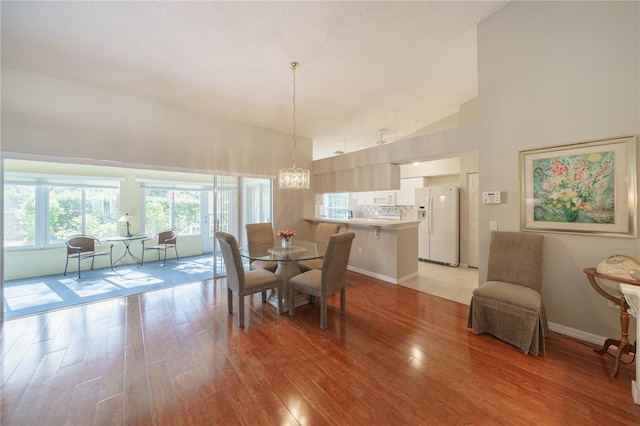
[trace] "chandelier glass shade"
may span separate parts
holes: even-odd
[[[290,62],[290,67],[293,71],[293,113],[292,117],[293,125],[293,166],[290,168],[284,168],[279,170],[279,189],[310,189],[310,172],[309,170],[296,167],[295,153],[296,149],[296,85],[295,72],[300,63],[296,62]]]

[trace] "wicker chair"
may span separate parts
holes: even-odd
[[[144,255],[147,250],[155,250],[158,254],[158,261],[160,261],[160,251],[164,252],[163,262],[161,266],[165,266],[167,255],[167,251],[172,248],[174,249],[177,261],[179,257],[177,249],[177,232],[170,230],[157,233],[154,237],[142,240],[142,255],[140,264],[143,265],[144,259]]]
[[[101,242],[98,238],[87,235],[76,235],[66,238],[65,243],[67,247],[67,254],[64,275],[66,277],[69,259],[77,258],[78,262],[78,279],[81,279],[81,260],[90,258],[92,260],[91,268],[93,271],[95,258],[96,257],[109,255],[110,259],[111,270],[113,270],[113,261],[112,256],[113,244],[105,243]],[[109,249],[101,250],[96,250],[96,246],[102,246]]]
[[[521,349],[524,353],[533,355],[544,354],[544,338],[550,336],[541,294],[543,241],[543,235],[512,232],[494,231],[491,236],[487,278],[487,282],[474,290],[469,310],[468,325],[475,334],[488,333]]]
[[[244,296],[262,292],[262,302],[266,303],[266,290],[273,289],[280,286],[280,280],[274,273],[264,269],[260,269],[245,271],[236,238],[232,235],[224,232],[218,231],[215,235],[223,255],[226,271],[226,280],[228,288],[228,313],[233,314],[232,301],[232,293],[238,294],[238,310],[239,312],[238,323],[240,327],[244,327]],[[278,312],[282,312],[282,297],[278,296]]]
[[[327,328],[327,298],[340,291],[340,315],[345,316],[346,291],[345,280],[352,242],[355,237],[354,231],[330,235],[325,253],[321,270],[314,269],[295,276],[289,280],[289,316],[295,316],[295,292],[299,291],[321,299],[320,326],[323,330]]]
[[[340,225],[331,223],[322,222],[318,224],[314,240],[316,242],[327,243],[330,236],[338,233],[340,229]],[[312,259],[310,260],[299,261],[298,265],[303,273],[304,272],[314,269],[322,269],[322,265],[323,259]]]

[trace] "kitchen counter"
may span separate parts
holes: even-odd
[[[391,227],[395,227],[395,228],[408,226],[413,228],[421,222],[417,220],[397,220],[387,219],[367,218],[339,219],[317,218],[304,218],[305,221],[313,222],[317,223],[322,222],[334,223],[347,225],[364,226]]]
[[[392,283],[397,284],[414,277],[418,275],[418,227],[421,221],[415,220],[404,220],[361,218],[346,219],[304,218],[306,222],[319,223],[324,222],[341,224],[341,232],[352,231],[356,233],[356,237],[353,242],[349,262],[349,270],[360,273]]]

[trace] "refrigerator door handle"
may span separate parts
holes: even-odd
[[[428,229],[428,233],[431,234],[432,232],[433,211],[433,198],[429,195],[428,202]]]

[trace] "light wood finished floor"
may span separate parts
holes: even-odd
[[[272,307],[261,303],[259,295],[246,300],[246,331],[238,328],[236,315],[226,313],[226,285],[224,279],[182,286],[9,321],[0,325],[1,371],[1,424],[6,425],[68,425],[117,424],[166,425],[235,424],[258,425],[332,424],[347,425],[457,425],[627,425],[640,423],[640,407],[633,403],[630,390],[635,364],[624,365],[616,379],[608,377],[613,358],[595,354],[590,347],[555,334],[548,340],[546,357],[532,357],[487,335],[475,336],[466,328],[468,306],[401,286],[393,285],[348,272],[346,317],[338,317],[338,297],[329,301],[328,330],[319,330],[319,304],[299,307],[294,318],[277,315]]]

